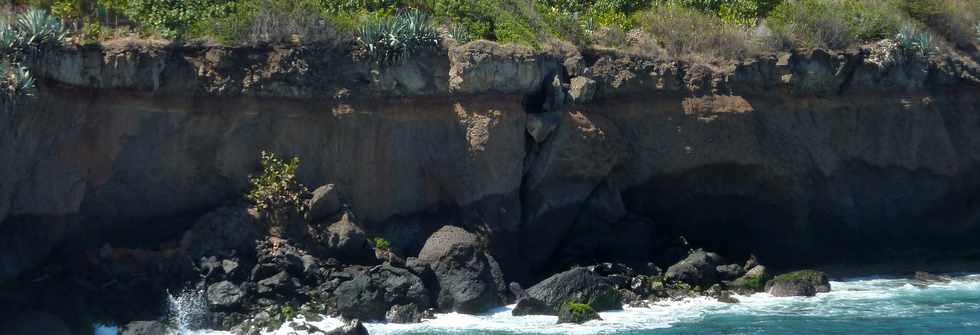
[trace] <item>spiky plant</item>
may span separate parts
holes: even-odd
[[[396,20],[399,24],[405,51],[411,54],[422,50],[438,48],[439,43],[439,36],[436,27],[432,25],[429,15],[421,10],[413,9],[396,16]]]
[[[15,63],[5,61],[0,64],[0,89],[8,98],[24,96],[33,96],[35,88],[35,82],[33,77],[27,68]]]
[[[900,49],[907,56],[922,60],[927,59],[937,52],[937,48],[931,34],[926,31],[921,31],[913,25],[907,24],[900,29],[895,38]]]
[[[22,39],[22,35],[16,30],[14,26],[6,22],[0,22],[0,52],[4,55],[9,55],[15,52],[20,47],[20,43]]]
[[[401,60],[405,57],[423,50],[438,48],[439,44],[438,32],[432,24],[428,14],[417,10],[411,10],[401,13],[394,17],[373,19],[363,24],[358,29],[358,41],[372,59],[381,64],[390,64]]]
[[[449,27],[447,32],[450,38],[451,38],[460,44],[465,44],[473,40],[473,38],[469,31],[463,26],[458,24],[453,24],[449,26]]]
[[[67,31],[59,19],[40,9],[31,9],[18,15],[17,20],[16,28],[22,35],[22,43],[27,46],[38,48],[55,44],[59,44],[64,41]]]

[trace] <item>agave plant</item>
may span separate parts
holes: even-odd
[[[456,41],[460,44],[465,44],[473,40],[473,38],[469,31],[464,26],[457,24],[453,24],[449,26],[448,33],[449,37]]]
[[[8,62],[0,63],[0,89],[7,97],[30,96],[34,94],[35,84],[35,80],[27,68],[16,63]]]
[[[421,50],[438,48],[439,42],[439,37],[438,32],[435,26],[431,24],[429,15],[417,9],[414,9],[396,16],[397,23],[400,27],[400,31],[405,49],[409,53],[413,53]]]
[[[19,49],[22,36],[12,25],[6,22],[0,22],[0,54],[9,55],[15,52]]]
[[[381,64],[393,63],[400,60],[404,57],[425,49],[433,49],[439,46],[438,32],[431,22],[428,15],[418,10],[411,10],[400,14],[392,18],[380,18],[366,22],[358,30],[358,41],[365,49],[370,57]]]
[[[53,16],[49,15],[46,11],[38,9],[31,9],[17,16],[16,28],[22,35],[22,43],[28,46],[39,47],[63,42],[67,32],[64,26],[59,19]]]
[[[901,28],[895,39],[898,43],[900,49],[907,55],[920,59],[925,59],[936,53],[937,48],[931,34],[925,31],[921,31],[911,24],[907,24]]]

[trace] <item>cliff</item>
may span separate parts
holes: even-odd
[[[947,250],[976,246],[980,236],[980,69],[974,60],[952,54],[882,66],[869,61],[869,51],[803,51],[722,64],[663,61],[607,50],[543,52],[479,41],[442,52],[420,55],[399,64],[381,66],[356,57],[344,46],[263,47],[171,46],[126,44],[71,48],[47,53],[35,67],[41,86],[37,97],[0,113],[0,280],[9,279],[42,261],[52,250],[101,245],[153,245],[176,237],[202,213],[243,196],[261,149],[301,158],[300,180],[309,185],[334,183],[370,234],[385,236],[405,255],[416,255],[430,233],[446,224],[473,227],[492,236],[491,245],[509,276],[537,275],[577,259],[647,259],[661,253],[665,238],[683,234],[694,244],[732,255],[755,253],[775,264],[805,263],[912,248]]]

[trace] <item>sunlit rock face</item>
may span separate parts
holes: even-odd
[[[299,180],[312,187],[332,183],[369,234],[390,236],[398,252],[417,255],[428,235],[446,224],[476,228],[490,236],[489,247],[509,278],[554,271],[541,264],[561,267],[580,259],[654,258],[659,237],[685,235],[694,243],[737,259],[753,251],[777,264],[825,258],[844,247],[869,252],[891,248],[955,248],[977,242],[980,143],[977,68],[947,56],[927,64],[899,64],[884,68],[864,61],[862,53],[809,52],[769,56],[721,66],[661,61],[604,50],[564,54],[479,42],[414,58],[402,64],[382,67],[355,59],[341,46],[273,48],[175,47],[128,45],[67,49],[46,55],[35,71],[42,78],[38,97],[24,104],[4,108],[0,121],[0,280],[13,278],[65,243],[97,246],[108,240],[150,245],[179,235],[201,214],[239,198],[248,189],[248,175],[256,173],[261,149],[301,158]],[[592,100],[575,100],[571,82],[589,82]]]

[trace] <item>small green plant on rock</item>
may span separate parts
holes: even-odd
[[[273,153],[262,151],[260,155],[261,159],[262,173],[257,176],[250,176],[250,182],[252,187],[247,197],[256,207],[260,212],[267,216],[273,225],[282,226],[291,213],[300,213],[306,210],[305,196],[309,193],[308,189],[295,178],[296,171],[300,163],[299,158],[294,157],[287,161],[280,159]]]
[[[377,249],[385,251],[391,251],[391,243],[387,240],[381,237],[375,237],[373,240],[376,249]]]

